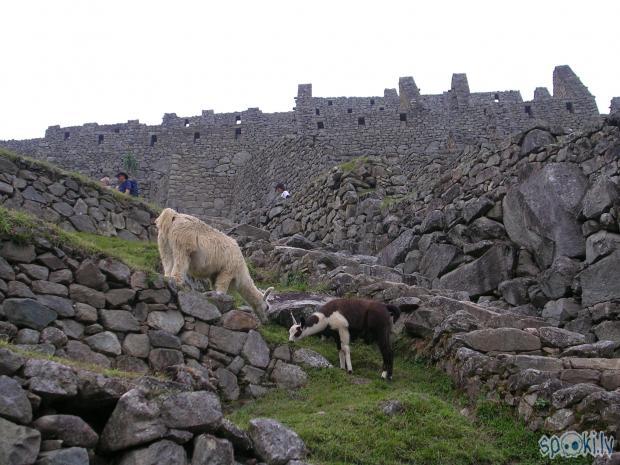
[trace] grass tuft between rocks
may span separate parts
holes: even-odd
[[[72,247],[86,254],[110,256],[123,262],[134,270],[141,270],[153,275],[158,272],[160,260],[156,243],[144,241],[130,241],[115,237],[107,237],[89,233],[64,231],[56,225],[45,222],[27,213],[5,208],[0,206],[0,238],[7,239],[19,244],[33,243],[38,239],[44,239],[55,245],[64,245]]]
[[[230,415],[231,420],[243,427],[254,417],[272,417],[284,423],[299,433],[311,451],[309,462],[321,465],[357,464],[364,465],[412,465],[509,464],[531,465],[554,463],[586,464],[590,462],[584,459],[558,460],[550,461],[540,456],[538,449],[540,434],[527,430],[522,422],[516,418],[510,408],[486,401],[472,405],[454,389],[448,376],[437,369],[411,357],[397,355],[395,362],[394,382],[387,383],[380,379],[381,361],[377,347],[355,342],[351,348],[354,373],[351,377],[339,369],[308,369],[309,381],[306,387],[297,391],[274,390],[261,399],[248,403]],[[309,337],[295,346],[316,349],[338,367],[338,356],[334,341],[322,341],[317,337]],[[263,338],[272,343],[287,344],[287,331],[283,328],[272,325],[260,328]],[[403,413],[391,416],[384,414],[380,405],[387,400],[399,400],[405,408]],[[465,415],[460,413],[465,407],[471,414]]]
[[[151,373],[147,374],[135,372],[130,372],[117,369],[103,367],[103,366],[91,363],[50,355],[33,350],[27,350],[14,345],[0,338],[0,349],[7,349],[27,359],[48,360],[70,367],[101,374],[107,377],[135,379],[145,376],[150,376],[162,379],[167,379],[164,375],[157,373]]]

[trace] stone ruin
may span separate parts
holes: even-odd
[[[135,175],[140,182],[142,194],[152,201],[201,217],[222,216],[237,220],[243,215],[263,206],[273,193],[274,183],[283,182],[293,191],[299,191],[312,179],[335,164],[360,155],[393,156],[401,166],[407,167],[422,155],[431,153],[454,154],[467,145],[486,141],[494,143],[516,132],[534,127],[542,122],[575,130],[600,122],[600,115],[593,97],[569,66],[557,66],[553,73],[553,95],[544,87],[537,88],[532,101],[524,101],[519,91],[471,92],[466,74],[454,74],[448,91],[434,95],[422,94],[411,76],[399,78],[398,89],[386,89],[381,97],[314,97],[311,84],[300,84],[293,111],[277,113],[263,113],[257,108],[221,114],[206,109],[200,116],[178,116],[173,113],[165,114],[161,125],[148,126],[132,119],[126,123],[102,125],[95,123],[72,127],[50,126],[42,139],[1,141],[0,146],[31,157],[48,161],[99,180],[103,175],[114,176],[122,167],[123,156],[133,154],[140,167]]]
[[[235,238],[256,270],[273,273],[282,281],[302,275],[310,285],[326,290],[323,295],[277,295],[270,310],[270,320],[285,326],[335,296],[363,296],[399,305],[404,314],[394,330],[420,354],[444,370],[473,401],[482,397],[511,406],[530,429],[551,433],[597,429],[619,437],[620,410],[620,114],[595,115],[587,122],[535,121],[501,140],[485,136],[474,141],[455,138],[455,150],[437,146],[408,153],[384,139],[385,150],[360,150],[325,144],[330,120],[311,137],[302,133],[282,137],[263,153],[275,163],[279,154],[293,153],[299,180],[292,199],[256,206],[237,191],[236,223],[222,218],[206,218]],[[295,389],[306,384],[305,366],[330,367],[319,354],[271,345],[262,338],[253,315],[220,294],[170,290],[161,277],[150,277],[108,257],[90,255],[67,245],[49,243],[43,230],[29,242],[16,245],[8,235],[0,236],[0,334],[22,352],[61,356],[67,365],[0,348],[0,451],[9,451],[8,463],[107,463],[112,459],[124,465],[144,463],[164,455],[171,464],[253,461],[299,465],[308,451],[296,433],[270,420],[253,420],[246,432],[222,418],[222,401],[257,398],[272,388]],[[62,228],[142,240],[155,237],[150,222],[157,212],[146,204],[121,197],[35,161],[0,155],[0,204],[7,208],[29,212]],[[402,79],[398,107],[407,107],[406,117],[433,105],[415,92],[415,83]],[[230,158],[245,180],[266,179],[268,170],[250,176],[251,163],[261,157],[248,151]],[[567,68],[559,68],[552,99],[562,99],[581,88],[578,80],[565,80]],[[315,119],[347,100],[327,99],[321,108],[304,86],[297,100],[311,99]],[[455,76],[453,90],[438,100],[457,106],[464,103],[464,76]],[[92,366],[143,374],[135,378],[119,377]],[[370,111],[387,112],[387,101],[375,99]],[[620,458],[616,453],[612,459],[597,460],[595,465],[614,465]],[[314,167],[303,171],[315,154],[322,154]],[[344,128],[339,140],[351,143]],[[87,366],[71,365],[70,360],[88,362]],[[201,202],[198,190],[191,199]],[[291,447],[277,448],[285,440]]]

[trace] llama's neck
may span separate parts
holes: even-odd
[[[253,283],[250,278],[250,280],[245,280],[242,284],[238,286],[238,291],[242,297],[253,309],[262,308],[264,303],[263,298],[263,294]]]
[[[325,330],[328,325],[328,321],[326,317],[322,313],[319,312],[312,314],[318,318],[318,322],[311,326],[304,329],[301,334],[300,338],[302,338],[316,334],[321,332]]]

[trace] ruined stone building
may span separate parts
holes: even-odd
[[[412,77],[399,78],[399,89],[385,89],[383,96],[326,98],[313,96],[311,83],[299,85],[293,112],[263,113],[258,107],[232,113],[216,113],[207,109],[198,116],[182,117],[173,113],[165,114],[161,125],[148,126],[134,119],[125,123],[101,125],[93,123],[72,127],[49,126],[43,139],[1,141],[0,145],[26,155],[51,162],[96,178],[113,174],[122,167],[122,158],[127,154],[134,155],[140,165],[136,177],[140,181],[142,194],[150,200],[200,216],[235,217],[268,203],[275,182],[284,182],[295,192],[326,169],[353,156],[380,155],[388,157],[405,167],[415,162],[417,155],[427,153],[451,154],[468,144],[483,141],[495,142],[512,133],[542,124],[581,129],[601,119],[593,96],[568,66],[557,66],[553,74],[553,95],[544,87],[536,88],[532,101],[523,101],[519,91],[496,91],[471,93],[466,74],[453,74],[450,90],[437,95],[422,95]],[[614,98],[611,107],[619,107],[618,98]]]

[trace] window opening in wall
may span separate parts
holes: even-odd
[[[530,105],[526,105],[525,108],[525,112],[531,119],[533,116],[532,109]]]
[[[185,123],[184,121],[185,127],[189,127],[190,123],[189,124],[189,119],[185,119]]]
[[[199,132],[195,132],[194,135],[194,142],[195,142],[200,139],[200,134]]]
[[[241,128],[236,128],[235,133],[235,139],[237,139],[241,134]]]
[[[155,145],[157,141],[157,135],[151,135],[150,140],[150,145],[151,147]]]
[[[236,115],[235,119],[235,123],[236,125],[240,125],[241,123],[241,117],[240,115]]]
[[[365,119],[364,117],[360,117],[359,119],[358,117],[358,125],[363,126],[361,125],[365,125]]]
[[[574,113],[574,107],[572,102],[567,102],[566,104],[566,108],[570,113]]]
[[[352,113],[352,109],[350,107],[348,110],[347,108],[347,113],[351,114]]]
[[[407,114],[405,113],[400,113],[400,121],[402,122],[406,122],[407,120]]]
[[[317,128],[320,129],[324,129],[324,123],[320,121],[321,122],[317,122]]]
[[[499,95],[500,94],[496,93],[494,95],[494,101],[495,103],[499,103]]]
[[[104,135],[100,134],[99,136],[98,134],[98,143],[99,145],[103,143],[104,139]]]
[[[374,105],[375,104],[375,100],[373,99],[370,100],[370,105]]]
[[[68,140],[70,137],[70,132],[64,132],[64,140]]]
[[[320,115],[320,111],[317,107],[315,110],[315,113],[316,115]]]
[[[384,107],[380,107],[379,110],[382,111],[384,110]]]
[[[114,131],[114,132],[118,134],[120,131],[120,129],[119,128],[115,128]]]
[[[332,106],[333,105],[333,101],[332,100],[328,100],[328,106]]]

